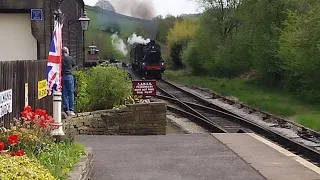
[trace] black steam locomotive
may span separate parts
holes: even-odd
[[[131,47],[130,58],[133,70],[139,73],[142,77],[149,78],[160,79],[162,78],[162,74],[165,70],[165,63],[162,58],[161,55],[161,47],[153,40],[152,40],[147,44],[135,44]]]

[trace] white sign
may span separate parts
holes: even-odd
[[[7,114],[11,113],[12,111],[12,89],[8,90],[5,91],[1,92],[0,93],[0,118]]]
[[[28,106],[28,83],[25,83],[25,107]]]

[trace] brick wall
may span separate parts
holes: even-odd
[[[119,110],[105,110],[88,113],[83,113],[79,114],[71,120],[67,120],[64,124],[71,128],[71,131],[76,134],[97,135],[162,135],[166,134],[166,127],[167,123],[166,118],[166,105],[163,103],[149,103],[147,104],[140,104],[130,105],[123,109]]]
[[[63,39],[63,45],[68,47],[70,51],[70,56],[71,56],[78,62],[76,62],[78,66],[82,65],[84,61],[83,37],[83,33],[80,22],[74,22],[76,21],[82,16],[84,8],[83,1],[77,0],[65,0],[61,3],[60,8],[60,10],[64,13],[65,17],[64,21],[63,34],[62,33]],[[68,27],[68,21],[70,22]]]

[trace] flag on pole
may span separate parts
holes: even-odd
[[[47,61],[46,76],[47,90],[47,94],[50,95],[55,91],[61,92],[62,88],[62,83],[61,85],[62,80],[61,73],[62,67],[61,63],[62,53],[62,31],[63,23],[59,22],[59,20],[55,20],[54,23],[54,28],[49,49],[48,62]]]

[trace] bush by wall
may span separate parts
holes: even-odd
[[[89,110],[88,104],[90,103],[87,90],[88,88],[88,84],[87,71],[85,70],[82,71],[74,71],[73,74],[75,81],[75,97],[76,95],[75,107],[76,111],[80,111],[80,112]]]
[[[77,112],[91,111],[96,110],[110,109],[117,105],[120,105],[124,102],[126,102],[126,98],[131,95],[131,82],[128,76],[126,71],[118,68],[114,66],[108,66],[104,67],[98,66],[88,70],[78,71],[74,73],[76,81],[75,85],[77,90],[75,99],[76,109]]]

